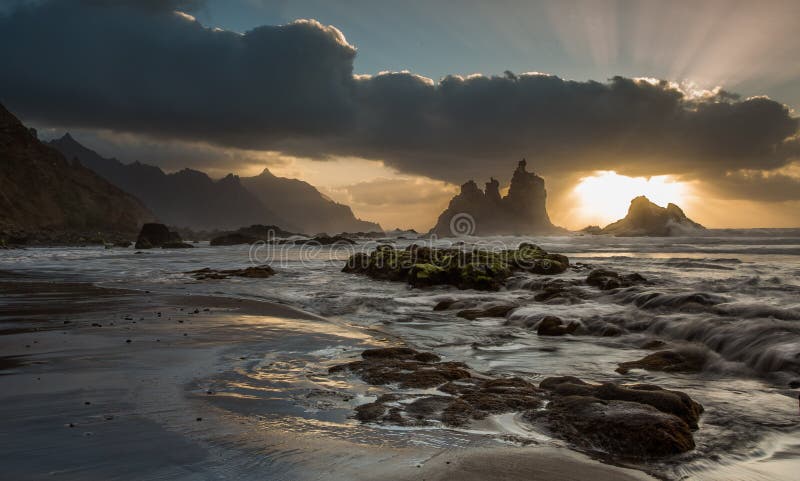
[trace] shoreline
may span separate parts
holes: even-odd
[[[4,276],[0,283],[10,295],[0,308],[2,359],[0,374],[9,387],[0,397],[1,431],[16,434],[1,444],[3,464],[16,479],[34,479],[46,473],[58,473],[68,479],[97,479],[113,476],[134,479],[162,476],[182,478],[197,469],[208,473],[234,468],[209,461],[216,458],[241,460],[242,456],[261,467],[270,463],[270,454],[249,453],[254,440],[265,437],[277,445],[297,446],[289,472],[302,479],[330,468],[325,462],[346,456],[350,463],[332,462],[337,469],[326,473],[340,479],[373,479],[376,475],[389,480],[462,478],[467,481],[502,472],[502,479],[585,479],[588,472],[600,480],[654,479],[642,472],[605,464],[566,448],[524,447],[496,447],[490,442],[463,448],[439,448],[387,445],[377,448],[356,439],[328,439],[309,433],[280,431],[280,422],[251,430],[246,427],[268,411],[255,416],[239,409],[243,401],[235,396],[209,395],[196,388],[257,362],[271,343],[282,346],[296,338],[297,347],[325,347],[331,342],[352,344],[355,349],[384,345],[387,341],[362,328],[346,327],[290,306],[221,296],[184,296],[99,287],[92,284],[47,282]],[[254,478],[275,475],[269,468],[262,472],[241,471]],[[303,452],[303,446],[320,449],[322,461],[314,460],[310,450]],[[120,456],[118,464],[102,462],[109,456]],[[344,423],[355,432],[368,428]],[[277,409],[292,411],[281,403]],[[389,434],[377,429],[377,437]]]

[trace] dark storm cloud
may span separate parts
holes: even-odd
[[[72,127],[98,127],[188,139],[204,139],[229,145],[264,144],[290,135],[323,135],[343,128],[342,119],[350,117],[354,48],[346,43],[338,30],[310,21],[300,21],[284,26],[263,26],[243,34],[207,29],[183,15],[168,11],[158,13],[131,2],[102,2],[103,6],[79,1],[56,1],[22,8],[0,19],[0,60],[4,69],[0,81],[0,99],[27,119]]]
[[[171,11],[188,2],[146,2],[75,0],[32,4],[0,19],[0,99],[27,120],[65,127],[102,128],[172,139],[198,140],[231,147],[267,149],[317,157],[349,155],[381,159],[397,169],[455,182],[501,174],[518,158],[526,156],[534,168],[547,174],[606,169],[637,175],[679,174],[687,178],[708,178],[742,170],[775,170],[788,164],[800,151],[796,137],[798,122],[784,105],[766,98],[741,99],[727,92],[690,92],[669,83],[617,77],[605,82],[571,81],[548,75],[449,76],[436,83],[412,73],[353,76],[354,49],[335,28],[304,20],[284,26],[264,26],[241,34],[205,28],[189,17]],[[767,177],[752,177],[752,182],[765,182]],[[768,191],[753,189],[754,197]]]

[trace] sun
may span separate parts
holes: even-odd
[[[676,180],[671,176],[631,177],[618,174],[614,171],[596,171],[593,175],[581,178],[573,190],[576,201],[575,210],[583,225],[598,225],[603,226],[625,216],[631,200],[637,196],[644,195],[657,204],[663,206],[671,202],[680,205],[688,198],[688,185]]]

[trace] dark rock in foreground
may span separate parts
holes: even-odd
[[[462,289],[496,290],[500,288],[505,280],[517,271],[526,271],[539,274],[557,274],[566,270],[569,265],[568,257],[557,254],[549,254],[537,246],[529,243],[521,243],[517,249],[500,251],[476,250],[469,251],[456,248],[434,248],[412,245],[402,250],[386,245],[379,246],[369,254],[361,252],[351,255],[342,272],[365,274],[375,279],[406,282],[413,287],[425,287],[439,285],[452,285]]]
[[[268,278],[274,275],[275,271],[268,265],[264,265],[260,266],[254,266],[241,269],[221,270],[217,270],[206,268],[187,272],[198,280],[217,279],[225,279],[231,277],[258,278]]]
[[[437,355],[406,348],[369,349],[362,353],[362,360],[332,367],[330,373],[355,372],[366,382],[375,385],[396,385],[405,389],[425,389],[437,387],[441,395],[402,393],[390,393],[382,395],[376,401],[356,407],[356,418],[364,422],[379,422],[402,425],[429,425],[432,421],[451,426],[462,426],[475,419],[483,419],[488,415],[539,408],[542,401],[541,391],[534,385],[520,378],[494,379],[474,378],[464,364],[455,362],[441,362]]]
[[[554,399],[548,405],[546,411],[534,414],[534,419],[542,417],[550,430],[574,444],[587,449],[600,450],[627,457],[642,458],[662,457],[679,454],[694,449],[695,445],[691,432],[687,424],[675,416],[664,413],[646,404],[623,401],[610,401],[584,396],[567,396]]]
[[[695,446],[692,434],[703,408],[683,392],[667,390],[651,385],[588,384],[575,377],[546,378],[538,387],[522,378],[490,378],[473,372],[463,363],[441,361],[437,355],[403,347],[364,350],[360,360],[332,367],[329,372],[333,374],[354,373],[369,384],[388,387],[392,390],[381,395],[373,402],[356,407],[355,416],[359,421],[407,426],[425,426],[429,425],[464,426],[493,414],[522,412],[527,420],[544,426],[555,436],[565,439],[584,449],[601,450],[613,455],[629,458],[650,458],[674,455],[691,450]],[[420,390],[436,388],[436,392]]]
[[[644,196],[639,196],[632,200],[626,217],[611,224],[602,229],[599,233],[620,236],[670,236],[689,235],[704,231],[704,227],[688,218],[679,206],[671,203],[665,208],[656,205]]]

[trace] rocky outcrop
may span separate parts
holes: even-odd
[[[526,161],[522,159],[512,177],[508,193],[505,197],[501,197],[498,180],[491,178],[482,191],[472,179],[462,185],[460,193],[451,200],[449,206],[439,217],[437,223],[429,233],[441,237],[448,237],[468,235],[484,236],[489,235],[524,235],[558,233],[564,231],[551,223],[546,208],[546,192],[542,178],[526,170]]]
[[[321,193],[313,186],[304,181],[275,176],[266,168],[258,176],[241,178],[242,185],[265,205],[270,207],[274,211],[287,216],[293,226],[301,231],[309,234],[322,233],[332,234],[346,232],[366,232],[383,230],[379,224],[362,220],[356,217],[349,206],[335,202]]]
[[[644,384],[626,386],[611,383],[591,384],[570,376],[545,379],[537,386],[519,377],[502,378],[485,376],[471,370],[464,363],[443,361],[435,354],[402,347],[365,350],[361,355],[361,359],[331,367],[328,372],[334,376],[354,374],[370,385],[381,386],[384,392],[374,401],[356,407],[354,417],[363,422],[408,426],[465,426],[490,415],[518,412],[523,413],[522,418],[549,430],[553,436],[564,439],[583,449],[600,450],[621,458],[651,458],[668,456],[689,451],[695,447],[692,431],[698,428],[698,420],[704,408],[684,393]]]
[[[275,272],[269,265],[260,265],[239,269],[217,270],[209,268],[204,268],[187,272],[193,276],[196,280],[213,280],[226,279],[230,277],[257,278],[268,278],[274,276]]]
[[[482,250],[442,249],[412,245],[405,249],[397,249],[388,245],[381,245],[370,253],[359,252],[351,256],[342,272],[365,274],[375,279],[406,282],[413,287],[426,287],[438,285],[452,285],[461,289],[498,290],[507,278],[517,271],[526,271],[539,274],[559,274],[568,268],[570,262],[566,256],[548,253],[537,246],[529,243],[521,243],[517,249],[497,251]]]
[[[639,196],[632,200],[626,217],[611,224],[602,229],[599,233],[620,236],[670,236],[689,235],[704,231],[704,227],[688,218],[679,206],[671,203],[665,208],[656,205],[644,196]]]
[[[135,198],[119,189],[80,164],[68,161],[62,154],[39,141],[32,129],[28,129],[12,114],[0,104],[0,239],[9,244],[52,243],[105,243],[132,237],[143,223],[153,220],[153,215]]]
[[[170,231],[164,224],[154,223],[148,223],[143,225],[136,242],[135,249],[147,249],[159,247],[164,248],[192,248],[192,244],[184,243],[178,233]]]

